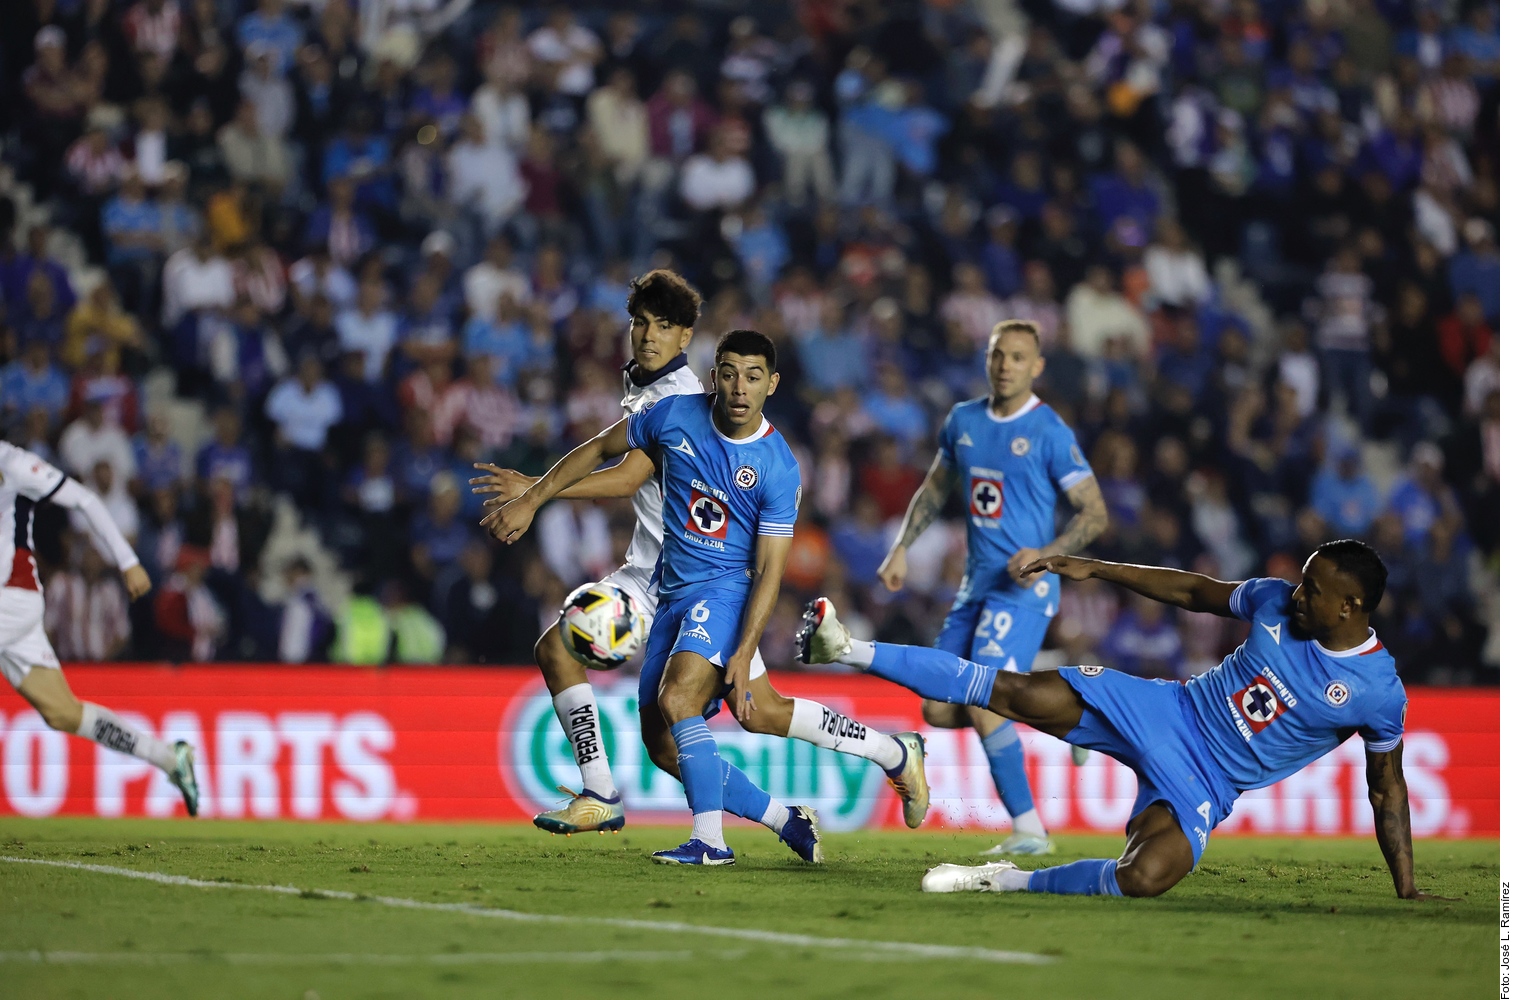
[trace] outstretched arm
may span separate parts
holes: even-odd
[[[631,449],[615,466],[595,471],[578,483],[563,490],[558,496],[564,499],[605,499],[631,497],[654,472],[653,462],[639,449]],[[475,494],[492,493],[497,494],[485,503],[491,509],[517,498],[542,478],[528,476],[514,470],[502,468],[490,463],[475,463],[474,467],[489,474],[470,479]]]
[[[51,496],[50,501],[64,508],[79,512],[85,520],[96,549],[111,559],[121,574],[131,600],[136,600],[151,590],[151,582],[138,557],[118,528],[98,496],[72,478],[67,478]]]
[[[1108,516],[1104,499],[1096,478],[1092,475],[1076,483],[1066,494],[1075,511],[1062,534],[1047,545],[1038,549],[1021,549],[1013,555],[1007,566],[1010,576],[1025,585],[1041,576],[1040,572],[1023,572],[1030,563],[1038,559],[1058,555],[1072,554],[1080,551],[1100,536],[1108,525]]]
[[[1231,617],[1230,596],[1240,583],[1219,581],[1201,574],[1165,568],[1116,563],[1080,557],[1062,555],[1035,560],[1021,571],[1023,577],[1046,571],[1074,580],[1101,579],[1117,584],[1149,598],[1187,610]]]
[[[627,453],[630,449],[627,437],[627,422],[624,418],[574,449],[550,469],[547,474],[526,490],[517,498],[486,515],[480,523],[497,539],[510,544],[518,540],[529,527],[537,510],[564,490],[584,479],[607,460]]]
[[[943,462],[939,452],[933,462],[924,481],[912,497],[899,532],[889,553],[876,573],[889,591],[899,591],[903,585],[906,572],[906,550],[939,515],[948,499],[955,480],[955,472]]]
[[[1448,899],[1417,890],[1414,881],[1413,856],[1408,795],[1402,766],[1403,741],[1386,753],[1367,751],[1366,777],[1378,843],[1388,866],[1398,896],[1405,899],[1442,900]]]

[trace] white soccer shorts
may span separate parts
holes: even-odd
[[[36,591],[7,587],[0,590],[0,670],[12,686],[19,689],[27,674],[35,667],[59,669],[60,664],[43,628],[44,603],[42,594]]]
[[[658,604],[658,599],[651,583],[651,569],[645,569],[628,563],[609,574],[600,582],[620,587],[630,595],[644,615],[649,626]],[[766,673],[766,667],[760,651],[755,651],[750,667],[749,678],[754,678]]]

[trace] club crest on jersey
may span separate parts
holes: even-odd
[[[1245,689],[1232,695],[1232,701],[1253,734],[1259,733],[1288,709],[1271,682],[1259,674]]]
[[[1033,589],[1036,597],[1041,598],[1045,598],[1050,591],[1050,585],[1047,580],[1043,579],[1036,582]]]
[[[1018,457],[1024,456],[1029,453],[1031,447],[1031,443],[1027,437],[1021,436],[1013,439],[1010,446],[1011,453]]]
[[[707,538],[726,539],[728,519],[727,510],[721,502],[697,489],[692,489],[688,517],[686,527]]]
[[[1070,458],[1075,465],[1082,467],[1087,465],[1086,459],[1078,445],[1075,443],[1070,446]]]
[[[802,486],[796,486],[795,505],[797,511],[800,506],[802,493]]]
[[[1000,519],[1003,509],[1003,487],[999,481],[974,476],[971,481],[970,500],[973,514],[978,517]]]
[[[1105,667],[1098,665],[1080,665],[1077,668],[1081,675],[1088,677],[1096,677],[1103,673]]]
[[[758,483],[758,473],[751,465],[743,465],[737,469],[734,475],[734,481],[736,486],[744,490],[751,490]]]
[[[1347,703],[1351,695],[1350,687],[1344,682],[1339,680],[1332,680],[1324,690],[1324,698],[1332,706],[1339,707]]]

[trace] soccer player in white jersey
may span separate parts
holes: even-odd
[[[921,885],[926,892],[982,891],[1153,897],[1164,893],[1197,866],[1212,831],[1230,812],[1239,792],[1277,783],[1357,735],[1365,742],[1367,786],[1379,844],[1399,898],[1440,899],[1415,887],[1409,801],[1402,760],[1407,698],[1391,657],[1368,623],[1385,590],[1387,571],[1376,551],[1358,540],[1323,543],[1307,560],[1300,585],[1271,577],[1226,583],[1195,573],[1061,555],[1035,560],[1021,569],[1023,576],[1046,571],[1074,580],[1101,579],[1186,610],[1242,619],[1254,625],[1246,641],[1217,666],[1186,683],[1138,678],[1091,664],[1029,674],[998,671],[942,651],[852,640],[824,597],[812,602],[798,640],[800,659],[809,663],[840,661],[905,685],[925,697],[983,707],[1069,742],[1108,754],[1135,770],[1139,791],[1127,825],[1127,846],[1119,859],[1092,859],[1028,872],[1004,862],[978,866],[942,865],[928,871]]]
[[[136,555],[110,517],[100,498],[36,455],[6,442],[0,442],[0,582],[0,669],[16,691],[36,709],[47,725],[58,731],[75,734],[122,753],[138,757],[159,767],[182,793],[189,815],[197,815],[199,793],[193,770],[193,750],[186,742],[168,743],[144,732],[104,706],[80,701],[71,690],[43,628],[44,600],[33,554],[33,520],[36,506],[47,501],[81,514],[94,543],[119,569],[131,600],[145,596],[153,585]]]
[[[772,686],[759,653],[751,663],[752,712],[738,719],[748,731],[800,739],[824,747],[878,762],[903,801],[906,824],[919,827],[929,806],[922,741],[917,733],[884,734],[815,701],[785,698]],[[601,733],[598,707],[585,669],[563,646],[556,621],[540,638],[534,652],[580,770],[583,790],[563,807],[536,815],[534,824],[550,832],[564,834],[622,829],[625,821],[623,803],[617,791]],[[676,395],[703,395],[705,390],[684,356],[702,305],[699,293],[675,272],[656,269],[633,281],[627,302],[632,358],[624,368],[623,410],[629,417],[660,399]],[[640,449],[631,449],[617,465],[595,472],[558,496],[582,499],[632,497],[637,520],[625,565],[605,579],[629,592],[650,622],[660,599],[652,579],[663,547],[662,491],[651,459]],[[537,480],[515,471],[480,463],[487,475],[473,479],[474,491],[499,494],[488,502],[491,510],[523,494]],[[655,707],[643,715],[643,739],[655,763],[677,778],[676,749],[665,721]]]

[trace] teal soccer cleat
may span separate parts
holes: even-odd
[[[189,816],[194,817],[198,815],[199,791],[193,768],[194,756],[193,748],[186,741],[177,741],[174,745],[176,764],[174,770],[169,773],[170,780],[181,793]]]

